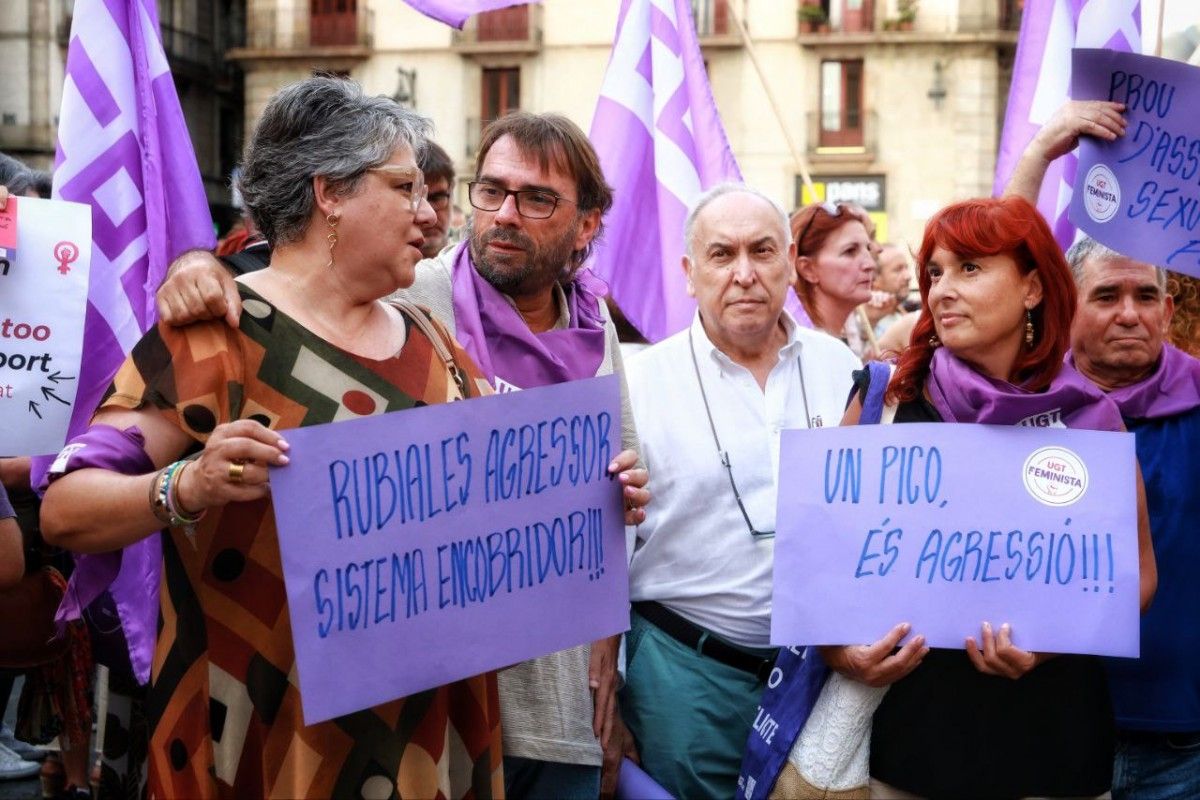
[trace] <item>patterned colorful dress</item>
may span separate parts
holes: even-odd
[[[489,798],[503,796],[500,720],[494,672],[310,726],[303,725],[295,657],[274,515],[269,499],[211,509],[192,535],[175,528],[164,534],[159,630],[147,707],[151,725],[149,770],[152,798]],[[252,418],[277,431],[459,399],[461,382],[472,397],[485,385],[468,357],[446,336],[464,380],[454,381],[435,347],[406,311],[407,341],[398,356],[380,362],[348,353],[322,341],[243,285],[243,311],[238,331],[217,320],[175,329],[160,325],[142,340],[120,370],[102,407],[154,408],[201,445],[219,423]]]

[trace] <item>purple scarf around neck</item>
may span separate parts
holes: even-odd
[[[498,392],[508,388],[522,389],[556,384],[595,376],[603,360],[606,344],[605,321],[598,307],[606,287],[588,270],[580,270],[570,284],[563,287],[567,299],[569,318],[568,327],[535,334],[507,298],[479,275],[470,258],[468,242],[463,242],[455,253],[452,271],[452,298],[457,338]]]
[[[926,386],[933,405],[945,421],[1037,427],[1062,427],[1116,431],[1124,429],[1117,405],[1099,389],[1080,375],[1073,366],[1066,363],[1047,389],[1041,392],[1031,392],[1007,382],[983,375],[942,347],[934,353]]]
[[[1107,394],[1116,404],[1126,419],[1154,419],[1167,417],[1188,412],[1200,405],[1200,360],[1164,342],[1162,354],[1158,365],[1152,374],[1133,384],[1116,388]],[[1068,363],[1074,368],[1074,359],[1072,353],[1068,358]]]

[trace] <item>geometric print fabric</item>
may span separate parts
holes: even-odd
[[[159,629],[147,708],[151,731],[148,768],[151,797],[226,798],[357,797],[374,798],[491,798],[503,795],[498,699],[494,672],[481,675],[314,725],[304,726],[275,522],[270,499],[212,509],[190,534],[175,528],[164,533]],[[239,286],[244,308],[238,331],[216,320],[174,329],[161,325],[144,336],[118,373],[102,407],[154,409],[194,439],[198,450],[218,424],[248,417],[278,431],[458,399],[461,391],[432,344],[403,308],[408,334],[398,356],[380,361],[349,354],[320,339],[245,286]],[[461,382],[474,394],[483,381],[473,363],[435,322],[468,380]]]

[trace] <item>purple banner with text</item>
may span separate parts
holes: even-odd
[[[1073,50],[1072,98],[1077,100],[1104,99],[1126,104],[1126,135],[1110,143],[1087,137],[1081,139],[1076,186],[1070,209],[1070,220],[1101,243],[1134,259],[1200,277],[1200,114],[1200,68],[1179,62],[1147,56],[1097,49]]]
[[[1131,434],[1061,429],[930,423],[784,431],[782,439],[771,642],[781,645],[857,644],[875,642],[897,623],[907,622],[934,647],[963,648],[968,635],[979,639],[982,622],[1012,624],[1014,644],[1026,650],[1135,657],[1139,650],[1139,587],[1134,440]]]
[[[606,470],[620,449],[619,379],[609,376],[461,402],[418,408],[368,418],[286,431],[292,463],[270,472],[306,724],[310,724],[617,633],[628,629],[629,609],[621,485]]]

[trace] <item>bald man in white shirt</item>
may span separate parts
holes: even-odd
[[[636,531],[630,573],[633,613],[627,641],[627,676],[620,709],[647,772],[676,797],[731,797],[758,700],[776,653],[769,645],[778,461],[781,430],[838,424],[851,388],[851,373],[862,364],[842,342],[827,334],[800,327],[783,306],[794,277],[795,250],[784,211],[766,196],[741,184],[724,184],[704,194],[689,213],[686,226],[687,254],[683,260],[689,292],[699,304],[691,327],[631,358],[626,366],[635,420],[642,435],[642,455],[653,477],[656,501]]]

